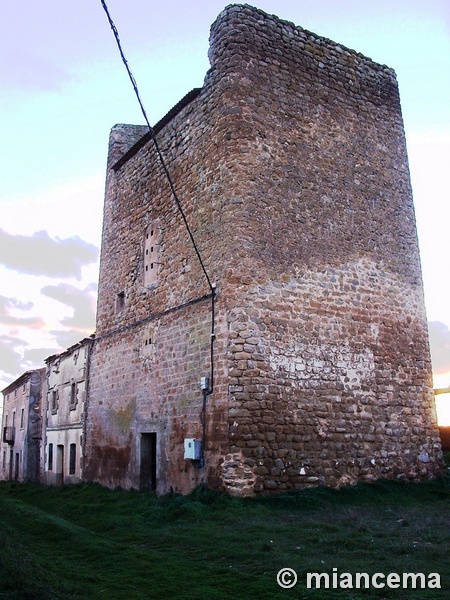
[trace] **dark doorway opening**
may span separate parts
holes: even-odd
[[[14,452],[12,447],[10,450],[9,469],[9,480],[11,480],[13,479],[13,475],[14,457]]]
[[[140,468],[140,485],[141,489],[145,489],[156,490],[156,470],[157,442],[157,435],[155,431],[150,433],[141,433]]]
[[[56,485],[62,485],[64,482],[64,445],[57,445],[56,468]]]
[[[19,479],[19,473],[20,455],[21,454],[17,453],[15,455],[15,465],[14,478],[17,482]]]
[[[76,469],[76,444],[72,443],[69,447],[69,474],[71,475],[75,475]]]

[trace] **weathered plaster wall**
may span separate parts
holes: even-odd
[[[0,444],[0,479],[12,479],[35,482],[39,481],[42,467],[42,449],[43,395],[45,396],[45,369],[37,369],[25,373],[3,391],[3,397],[2,438]],[[7,443],[5,439],[5,426],[8,430],[6,437],[14,443]]]
[[[84,427],[86,415],[87,385],[89,362],[89,355],[93,340],[87,339],[61,354],[47,359],[47,388],[45,440],[44,449],[44,466],[43,481],[48,484],[63,484],[78,483],[82,478],[84,435]],[[75,459],[71,467],[71,445],[75,445]],[[52,444],[52,451],[48,450]],[[50,460],[50,451],[53,456]]]

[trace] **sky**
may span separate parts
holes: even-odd
[[[0,390],[27,370],[40,367],[47,356],[59,352],[95,331],[95,311],[108,133],[115,123],[144,123],[100,0],[19,0],[3,4],[0,28],[0,105],[2,114],[0,176]],[[255,0],[255,6],[353,49],[397,71],[414,196],[432,354],[435,387],[450,387],[450,248],[449,243],[450,99],[450,2],[444,0],[274,0]],[[214,0],[176,1],[106,0],[151,122],[155,123],[192,88],[201,86],[209,66],[207,55],[210,24],[229,2]],[[440,396],[440,415],[447,405],[450,422],[450,396]]]

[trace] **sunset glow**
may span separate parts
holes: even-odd
[[[448,394],[444,394],[436,396],[436,408],[438,419],[438,424],[441,426],[450,426],[450,393]]]
[[[441,426],[450,426],[450,393],[436,394],[435,398],[438,423]],[[438,390],[450,388],[450,371],[445,373],[437,374],[433,374],[433,386],[435,390]]]

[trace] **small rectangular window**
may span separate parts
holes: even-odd
[[[51,471],[53,470],[53,445],[51,442],[48,446],[48,470]]]
[[[53,389],[52,392],[51,409],[52,413],[56,413],[58,408],[58,391],[57,389]]]
[[[116,313],[118,313],[122,311],[124,309],[125,305],[125,294],[124,292],[120,292],[117,294],[116,301]]]
[[[144,250],[144,286],[152,288],[158,283],[158,266],[160,263],[161,230],[159,220],[156,220],[147,227],[145,231]]]
[[[22,408],[21,411],[21,417],[20,428],[23,429],[24,427],[24,408]]]
[[[74,410],[76,408],[77,404],[77,386],[76,382],[71,384],[70,401],[70,410]]]

